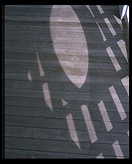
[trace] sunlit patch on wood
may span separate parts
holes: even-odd
[[[124,39],[123,41],[122,39],[117,42],[117,43],[122,52],[124,56],[128,63],[128,58],[126,49],[126,45],[124,41]]]
[[[69,131],[71,139],[73,140],[79,149],[81,149],[79,141],[76,130],[75,125],[73,119],[72,114],[70,114],[66,116],[66,119]]]
[[[90,113],[88,109],[87,105],[83,105],[82,104],[81,109],[84,119],[89,135],[90,139],[92,143],[96,142],[98,140],[97,137],[93,123],[91,118]]]
[[[108,18],[104,18],[104,20],[108,27],[112,35],[115,36],[116,34],[116,33],[113,27]]]
[[[87,76],[88,70],[88,62],[89,64],[88,55],[88,49],[86,40],[83,29],[79,20],[76,14],[70,5],[53,5],[51,12],[50,23],[51,36],[52,38],[54,49],[61,66],[67,76],[76,87],[81,88],[85,81]],[[85,55],[85,68],[80,67],[80,64],[82,60],[80,57],[81,55],[82,59]],[[76,22],[77,26],[74,27],[71,23]],[[77,38],[81,38],[81,42],[79,43],[77,42]],[[65,62],[63,59],[64,54],[65,56]],[[66,8],[66,14],[64,8]],[[80,36],[76,37],[76,34]],[[78,81],[77,79],[79,79],[79,83]],[[79,33],[76,32],[79,31]],[[59,11],[59,16],[58,14]]]
[[[108,114],[105,106],[103,100],[101,100],[98,104],[99,109],[102,116],[103,121],[105,125],[107,131],[110,131],[113,127]]]
[[[39,57],[38,53],[36,53],[37,61],[39,69],[40,75],[41,77],[45,75],[41,62]]]
[[[129,76],[127,76],[122,79],[121,80],[122,83],[124,87],[125,88],[128,95],[129,97]]]
[[[123,27],[121,19],[120,19],[114,15],[113,15],[117,22],[120,26],[123,31]]]
[[[101,6],[100,5],[96,5],[97,9],[99,10],[100,14],[103,14],[104,12]]]
[[[124,157],[123,153],[120,146],[118,139],[117,141],[115,141],[112,145],[113,148],[116,156],[118,160],[119,159],[123,159]]]
[[[91,9],[89,5],[86,5],[86,6],[90,12],[93,17],[95,17],[95,16]]]
[[[51,102],[51,97],[48,85],[47,81],[46,84],[45,82],[42,86],[44,98],[44,100],[47,105],[50,109],[51,110],[53,111],[52,100]]]
[[[114,87],[115,86],[111,86],[110,88],[109,86],[109,90],[114,102],[118,112],[122,120],[124,120],[127,116],[125,111],[120,100]]]
[[[118,61],[115,56],[113,51],[112,50],[110,46],[106,48],[106,50],[112,62],[112,63],[116,70],[117,71],[121,70],[121,67]]]
[[[98,22],[96,22],[97,25],[100,31],[103,41],[106,41],[106,38]]]
[[[95,157],[98,159],[104,159],[103,154],[101,153],[97,156]]]
[[[63,107],[64,105],[65,107],[68,103],[66,100],[62,99],[61,99]]]
[[[27,76],[28,80],[31,81],[32,81],[31,71],[29,69]]]

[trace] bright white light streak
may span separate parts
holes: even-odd
[[[128,5],[127,12],[127,16],[128,22],[129,24],[129,7]]]
[[[88,109],[86,105],[82,105],[81,108],[82,113],[85,121],[86,125],[89,135],[91,142],[93,143],[97,141],[97,138],[94,126],[92,122],[90,114]]]
[[[115,36],[116,34],[116,33],[113,27],[108,18],[104,18],[104,20],[108,27],[112,35]]]
[[[44,100],[49,108],[53,111],[53,108],[50,94],[48,84],[47,82],[42,85],[43,90]]]
[[[118,141],[119,140],[115,141],[112,145],[113,148],[116,156],[118,158],[116,159],[120,159],[124,158],[124,156]]]
[[[100,101],[98,104],[99,109],[103,119],[105,126],[107,131],[110,131],[113,127],[107,112],[106,109],[106,108],[103,101]]]
[[[127,117],[124,109],[118,96],[114,87],[115,86],[111,86],[110,88],[109,86],[109,90],[114,102],[120,116],[123,121],[126,117]]]
[[[69,132],[72,139],[75,143],[79,149],[81,149],[79,141],[76,130],[73,119],[72,114],[70,114],[66,116],[66,120],[68,125]]]
[[[112,63],[114,66],[116,70],[117,71],[121,70],[121,68],[112,50],[111,47],[107,47],[106,50],[112,62]]]
[[[122,20],[126,13],[128,5],[123,5],[123,7],[121,15],[121,20]]]

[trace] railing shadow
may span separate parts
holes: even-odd
[[[105,49],[109,43],[103,43],[98,27],[91,14],[85,6],[78,7],[72,4],[72,7],[81,23],[88,47],[89,59],[89,65],[87,77],[85,82],[81,88],[77,88],[66,75],[58,59],[55,51],[50,29],[50,19],[52,6],[48,6],[29,6],[7,7],[5,13],[6,17],[5,18],[5,70],[6,81],[5,86],[6,90],[5,105],[5,115],[6,119],[5,126],[12,126],[13,129],[14,126],[21,127],[21,133],[15,133],[10,133],[8,127],[6,132],[7,137],[11,137],[14,143],[11,147],[9,142],[5,148],[20,149],[19,144],[19,140],[15,142],[12,137],[19,138],[24,137],[20,140],[23,141],[22,150],[30,149],[34,156],[35,157],[59,157],[74,158],[83,157],[94,158],[101,152],[107,156],[108,152],[103,144],[109,142],[108,151],[109,149],[112,156],[115,156],[111,146],[112,144],[117,138],[111,135],[120,129],[122,133],[126,130],[120,128],[120,125],[113,128],[109,133],[111,139],[108,141],[108,136],[98,109],[98,103],[102,100],[106,102],[108,111],[115,111],[115,119],[113,118],[113,113],[109,113],[110,118],[115,122],[120,122],[120,119],[116,112],[116,108],[112,103],[112,99],[108,88],[112,85],[120,85],[121,73],[116,73]],[[89,137],[83,115],[80,108],[83,104],[87,105],[98,137],[98,141],[92,144]],[[76,129],[81,148],[80,151],[71,138],[68,127],[66,117],[71,113]],[[28,141],[33,145],[34,141],[29,139],[35,139],[35,144],[34,146],[26,145],[26,141]],[[29,131],[24,130],[23,127],[29,128]],[[86,13],[86,19],[81,12]],[[127,74],[124,72],[123,77]],[[93,28],[95,32],[92,32]],[[101,130],[97,129],[100,127]],[[42,156],[40,155],[42,151]],[[31,156],[29,152],[29,157]]]

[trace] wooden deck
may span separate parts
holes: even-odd
[[[58,6],[42,5],[19,5],[5,6],[5,158],[129,158],[129,67],[127,50],[129,46],[127,29],[127,25],[124,21],[120,21],[118,6],[82,5],[62,5]]]

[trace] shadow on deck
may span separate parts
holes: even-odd
[[[5,6],[5,158],[129,158],[129,138],[128,136],[129,130],[129,71],[128,58],[126,48],[126,29],[123,29],[119,16],[118,6],[99,6],[101,5],[85,6],[81,5],[63,6],[16,6]]]

